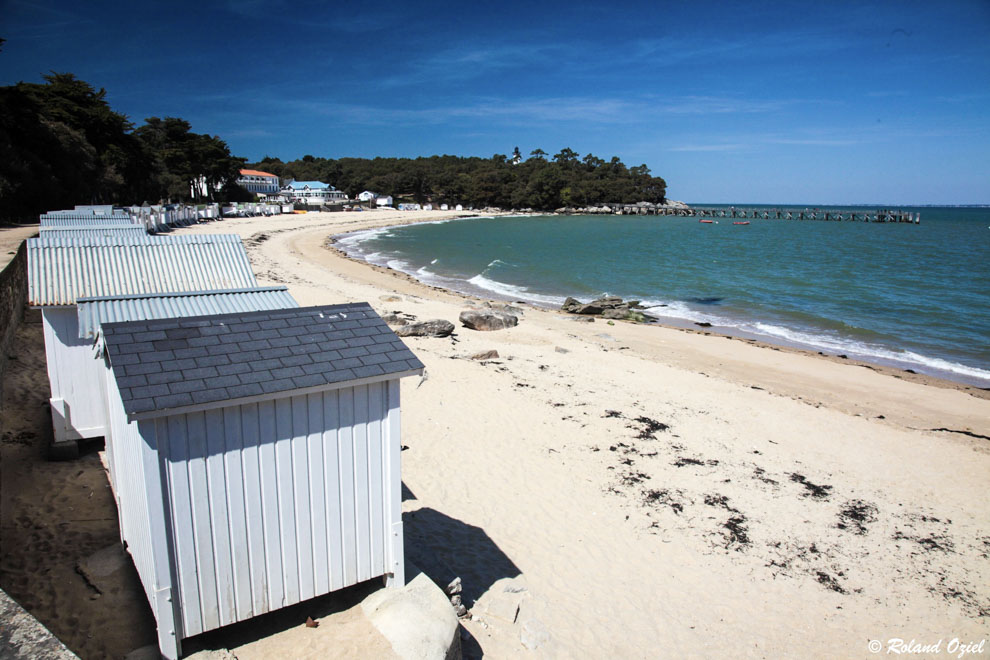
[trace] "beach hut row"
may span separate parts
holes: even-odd
[[[287,213],[292,213],[294,208],[293,204],[286,204],[266,202],[258,202],[256,203],[237,203],[223,207],[223,215],[226,217],[243,217],[272,216]]]
[[[293,206],[274,203],[243,203],[221,208],[217,203],[195,205],[185,204],[146,205],[125,207],[101,206],[77,206],[73,209],[50,211],[40,216],[41,227],[57,227],[65,229],[83,225],[130,224],[140,226],[150,233],[167,231],[171,228],[221,220],[225,217],[271,216],[292,212]]]
[[[165,658],[179,658],[183,639],[377,577],[396,587],[404,583],[401,508],[399,378],[421,373],[424,367],[367,303],[300,308],[285,287],[260,287],[237,235],[153,235],[101,221],[99,228],[68,229],[49,227],[27,243],[29,304],[41,309],[47,353],[55,447],[73,445],[77,439],[103,436],[122,540],[132,558],[158,626],[159,649]]]

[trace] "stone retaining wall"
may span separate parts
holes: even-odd
[[[0,273],[0,396],[2,396],[3,373],[8,359],[8,353],[14,338],[15,332],[22,317],[24,308],[27,298],[27,257],[26,242],[22,242],[16,255]]]
[[[77,656],[66,648],[52,633],[4,592],[0,589],[0,658],[15,660],[79,660]]]

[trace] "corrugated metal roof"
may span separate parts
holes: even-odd
[[[203,235],[193,236],[98,237],[90,239],[31,239],[27,240],[28,264],[28,303],[33,306],[73,305],[79,297],[100,297],[155,293],[254,288],[257,284],[243,244],[237,235]]]
[[[125,216],[129,214],[123,209],[114,209],[108,206],[102,207],[77,207],[74,209],[55,210],[46,212],[42,216],[102,216]]]
[[[133,219],[129,216],[108,216],[86,215],[67,215],[63,216],[59,215],[51,216],[41,215],[39,224],[43,227],[63,227],[82,226],[95,224],[118,225],[128,226],[131,225],[143,226],[142,221]]]
[[[140,238],[148,235],[144,225],[112,225],[100,224],[96,225],[64,227],[40,227],[39,237],[49,241],[53,239],[81,239],[90,240],[100,237],[110,238],[119,237]]]
[[[78,212],[88,212],[96,214],[119,214],[124,212],[114,208],[113,205],[76,205],[74,210]]]
[[[203,291],[92,298],[78,298],[77,311],[80,338],[95,338],[103,323],[228,314],[295,308],[299,306],[284,286],[216,291]]]
[[[242,244],[240,236],[233,234],[199,234],[193,235],[149,234],[145,233],[138,235],[128,231],[89,236],[84,232],[66,237],[48,237],[48,231],[39,234],[38,238],[28,240],[35,241],[39,246],[52,247],[70,247],[74,246],[103,247],[118,245],[161,245],[170,244],[174,245],[193,244],[233,243]]]

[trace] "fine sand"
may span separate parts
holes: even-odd
[[[465,656],[516,657],[871,657],[868,642],[898,638],[926,643],[978,642],[990,635],[990,506],[985,490],[990,468],[990,401],[984,391],[884,368],[700,332],[599,320],[589,324],[559,313],[525,306],[517,328],[488,333],[459,328],[452,338],[407,338],[406,343],[426,365],[426,377],[402,382],[402,425],[406,557],[443,585],[458,575],[473,619],[463,620]],[[349,260],[326,245],[328,235],[365,228],[464,215],[459,213],[380,211],[238,219],[181,229],[179,233],[240,233],[262,284],[286,284],[301,305],[368,301],[378,310],[457,322],[459,312],[481,301],[420,284],[402,274]],[[13,367],[4,400],[3,490],[26,489],[3,512],[3,529],[37,544],[49,543],[59,529],[83,530],[40,552],[83,559],[114,541],[113,502],[90,468],[46,467],[24,429],[37,426],[43,396],[29,395],[28,365]],[[114,633],[110,605],[131,605],[110,588],[97,598],[67,560],[53,565],[3,544],[0,576],[39,618],[54,617],[56,633],[74,649],[127,649],[148,642],[147,611],[119,616],[130,630]],[[381,649],[381,638],[352,609],[357,595],[348,595],[318,630],[348,634],[339,656],[361,657],[360,648]],[[238,656],[318,656],[303,628],[244,645],[228,644]],[[42,478],[64,486],[50,492],[30,485]],[[500,356],[479,362],[469,356],[494,348]],[[68,522],[91,518],[89,530]]]
[[[474,618],[463,624],[472,637],[465,650],[501,658],[525,652],[519,635],[539,644],[536,654],[561,657],[734,655],[865,657],[871,640],[980,640],[990,633],[990,511],[985,489],[990,470],[990,402],[983,391],[907,374],[694,332],[622,323],[580,322],[559,313],[526,307],[518,328],[486,333],[460,328],[452,339],[410,338],[405,341],[426,365],[427,377],[403,382],[403,472],[408,556],[439,581],[458,574]],[[325,246],[328,234],[460,215],[379,211],[361,214],[313,214],[227,221],[180,232],[236,232],[243,236],[260,281],[286,284],[301,305],[369,301],[377,310],[452,321],[475,300],[417,283],[398,273],[349,260]],[[493,348],[500,358],[480,363],[467,357]],[[512,578],[521,595],[504,592],[502,578]],[[506,614],[520,601],[514,623]]]

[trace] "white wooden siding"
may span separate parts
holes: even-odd
[[[142,432],[152,434],[162,456],[179,603],[183,638],[321,595],[378,576],[392,574],[402,555],[395,557],[394,530],[399,510],[398,463],[399,441],[389,417],[398,414],[398,386],[385,382],[162,418],[141,423]]]
[[[51,390],[51,411],[56,442],[103,436],[105,432],[104,391],[102,386],[104,366],[101,360],[96,359],[92,339],[79,339],[77,311],[75,306],[42,308],[42,312],[48,372]]]
[[[157,479],[157,474],[145,475],[143,454],[151,449],[140,438],[137,422],[127,422],[115,380],[111,377],[105,379],[108,392],[108,406],[111,422],[106,444],[108,462],[110,466],[111,484],[117,504],[122,538],[126,541],[128,551],[132,556],[140,579],[147,593],[153,593],[155,582],[152,556],[154,549],[151,544],[148,512],[150,504],[147,500],[145,487],[146,477]],[[155,502],[154,509],[161,509]]]
[[[128,422],[116,383],[109,368],[105,368],[104,379],[107,418],[106,449],[110,473],[110,482],[117,505],[121,536],[131,556],[159,628],[159,647],[167,658],[178,658],[181,630],[176,624],[176,604],[174,594],[173,548],[165,524],[171,517],[162,491],[164,487],[161,477],[164,461],[153,441],[155,436],[152,421]],[[152,443],[146,442],[145,438],[152,438]]]

